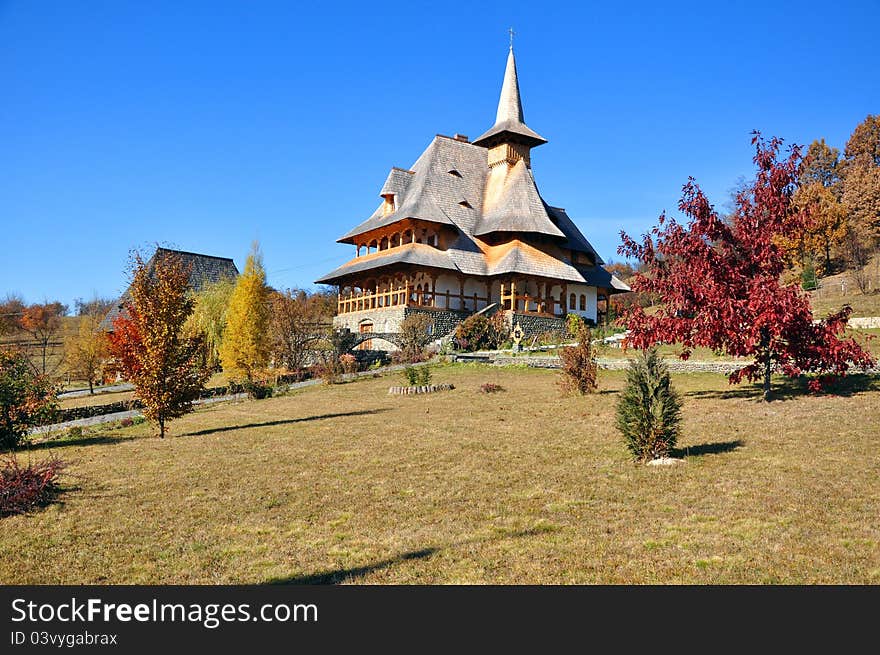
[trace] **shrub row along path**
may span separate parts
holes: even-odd
[[[143,413],[139,410],[127,410],[52,424],[32,428],[28,433],[34,435],[62,431],[74,427],[84,427],[113,422],[129,418],[140,417]],[[383,373],[401,370],[407,365],[394,365],[375,370],[364,371],[352,374],[344,374],[339,377],[343,380],[351,380],[360,377],[371,376],[376,373]],[[214,403],[223,401],[244,399],[248,397],[248,393],[236,393],[226,395],[200,399],[193,403],[197,405]],[[288,391],[323,383],[323,379],[312,379],[286,385]],[[114,391],[126,391],[135,388],[131,384],[125,383],[111,387],[103,387],[101,392]],[[63,394],[58,396],[73,397]],[[81,393],[77,391],[68,393]],[[414,364],[418,366],[423,364]]]

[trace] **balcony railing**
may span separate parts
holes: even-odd
[[[418,289],[407,283],[398,287],[392,285],[386,290],[363,291],[359,293],[339,294],[337,314],[344,314],[353,312],[403,306],[429,309],[475,311],[482,309],[490,304],[489,296],[481,296],[476,293],[469,294]]]
[[[337,314],[404,306],[428,309],[478,311],[488,306],[491,302],[490,298],[476,293],[470,294],[418,289],[407,283],[398,287],[392,285],[386,290],[363,291],[359,293],[339,294]],[[517,293],[516,284],[502,285],[500,298],[501,308],[523,314],[551,317],[565,316],[567,309],[566,303],[551,297],[543,297]]]
[[[501,284],[500,302],[502,310],[512,310],[517,313],[549,317],[556,317],[565,316],[567,309],[566,304],[552,297],[531,296],[527,294],[516,294],[516,283],[508,285]]]

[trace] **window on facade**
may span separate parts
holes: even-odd
[[[569,304],[569,309],[574,310],[576,309],[576,294],[572,293],[571,295],[570,293]]]
[[[392,248],[400,245],[400,233],[396,233],[391,236],[390,245]]]
[[[582,294],[580,296],[580,310],[585,312],[586,308],[586,295]]]
[[[381,241],[379,246],[379,250],[387,250],[389,246],[389,242],[387,237],[383,237]]]

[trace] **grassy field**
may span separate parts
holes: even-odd
[[[266,583],[270,582],[453,583],[880,583],[880,380],[854,377],[843,396],[812,397],[788,386],[772,404],[756,403],[753,389],[729,388],[724,377],[705,374],[674,377],[685,400],[682,452],[688,463],[674,467],[648,467],[632,463],[613,427],[613,407],[623,374],[603,372],[600,392],[587,397],[560,397],[551,371],[458,365],[437,368],[435,381],[455,383],[456,390],[417,398],[386,395],[397,376],[307,389],[273,400],[219,403],[173,423],[171,437],[159,441],[146,425],[92,432],[78,440],[50,442],[30,456],[58,455],[70,463],[66,492],[59,503],[29,515],[4,518],[0,524],[0,583]],[[507,390],[486,396],[477,390],[482,382],[499,383]]]

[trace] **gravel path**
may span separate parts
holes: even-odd
[[[79,419],[32,428],[28,433],[33,435],[42,434],[68,429],[72,427],[85,427],[118,421],[127,418],[132,418],[142,416],[142,412],[138,410],[125,411]],[[402,370],[406,365],[394,365],[375,370],[370,370],[352,374],[341,375],[341,379],[348,380],[371,376],[376,373],[386,373]],[[247,393],[238,393],[196,400],[194,404],[200,405],[232,400],[241,400],[249,398]],[[288,391],[307,387],[324,383],[322,379],[312,379],[286,385]],[[127,383],[113,386],[115,391],[134,389],[132,385]],[[67,393],[83,394],[78,391]],[[103,387],[104,390],[108,390],[112,387]],[[66,394],[65,397],[75,397]],[[86,389],[85,394],[89,394]]]
[[[120,384],[109,385],[95,388],[95,396],[107,393],[109,393],[133,390],[134,386],[130,383],[118,383]],[[83,397],[90,395],[88,389],[83,389],[65,392],[58,394],[59,399]]]

